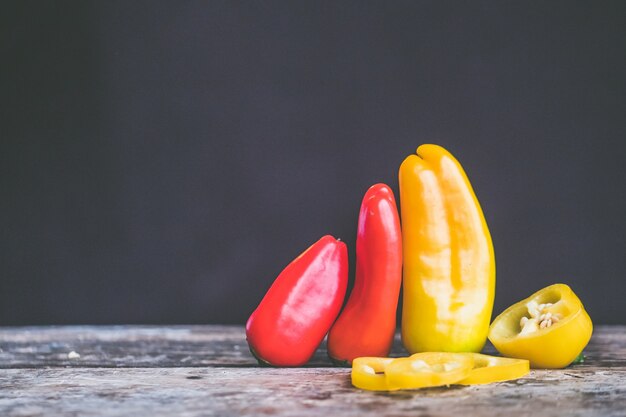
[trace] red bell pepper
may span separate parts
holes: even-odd
[[[376,184],[367,191],[363,199],[359,215],[356,246],[356,271],[354,287],[343,311],[331,329],[328,338],[328,354],[335,363],[346,365],[350,364],[354,358],[367,356],[384,357],[388,355],[392,345],[396,327],[396,313],[402,276],[402,237],[397,207],[392,190],[386,184]]]
[[[313,355],[338,315],[344,300],[348,278],[348,258],[346,244],[327,234],[293,260],[279,275],[247,322],[246,327],[247,340],[251,351],[260,363],[276,366],[299,366],[305,364]]]

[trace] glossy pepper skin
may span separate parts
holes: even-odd
[[[332,325],[342,306],[346,290],[348,277],[348,260],[346,244],[327,234],[293,260],[278,276],[246,324],[246,335],[251,352],[262,363],[274,366],[301,366],[310,359]]]
[[[494,320],[490,328],[489,339],[500,353],[508,357],[528,359],[532,368],[563,368],[569,365],[582,351],[590,340],[593,330],[593,324],[582,303],[570,287],[564,284],[554,284],[539,291],[527,298],[509,307]],[[545,312],[559,317],[558,321],[545,328],[538,327],[535,331],[522,334],[521,318],[529,316],[529,306],[547,303],[552,304],[545,308]]]
[[[376,184],[369,188],[363,199],[358,220],[356,247],[356,271],[354,287],[346,306],[329,332],[328,341],[328,355],[338,364],[349,365],[354,358],[372,356],[379,357],[388,355],[392,345],[396,326],[396,313],[402,276],[402,239],[398,211],[392,190],[386,184]]]
[[[409,155],[400,166],[399,176],[404,260],[402,330],[403,344],[409,352],[439,351],[452,352],[480,352],[486,340],[493,306],[495,286],[495,261],[491,237],[482,210],[464,170],[456,159],[445,149],[437,145],[427,144],[419,147],[416,155]]]

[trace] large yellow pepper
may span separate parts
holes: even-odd
[[[476,352],[481,350],[486,340],[492,311],[495,287],[495,262],[491,237],[480,206],[469,181],[459,162],[446,150],[440,146],[428,144],[419,147],[416,155],[409,155],[401,165],[399,172],[404,264],[403,288],[402,340],[405,347],[411,353],[427,351]]]

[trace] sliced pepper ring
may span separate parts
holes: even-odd
[[[384,369],[387,385],[391,389],[413,389],[453,384],[469,375],[474,365],[474,360],[472,356],[458,353],[436,352],[425,352],[415,354],[407,358],[396,359]]]
[[[370,357],[361,357],[353,359],[352,364],[351,379],[354,386],[358,388],[375,391],[386,391],[390,390],[387,384],[384,372],[387,366],[395,360],[394,358]]]
[[[471,356],[474,361],[474,366],[468,376],[455,383],[462,385],[484,384],[515,379],[528,375],[530,366],[528,360],[499,357],[475,353],[465,353],[465,355]]]

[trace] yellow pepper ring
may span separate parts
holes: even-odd
[[[353,359],[352,364],[351,379],[354,386],[358,388],[375,391],[385,391],[389,390],[384,373],[385,369],[394,359],[392,358],[370,357],[360,357]]]
[[[517,359],[498,357],[475,353],[465,353],[473,358],[474,362],[474,367],[471,371],[468,376],[455,383],[462,385],[484,384],[515,379],[525,376],[529,373],[529,361],[524,359]]]
[[[472,356],[458,353],[436,352],[424,352],[415,354],[407,358],[396,359],[387,366],[384,370],[388,388],[393,389],[413,389],[453,384],[469,375],[474,365],[474,360]]]

